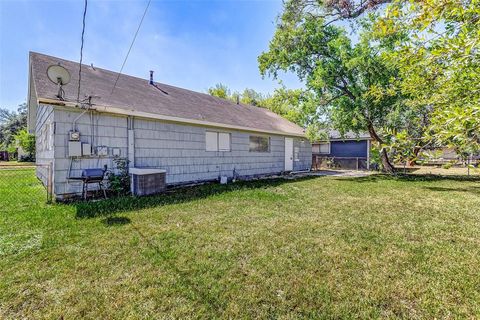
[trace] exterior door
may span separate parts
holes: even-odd
[[[285,138],[285,171],[293,171],[293,139],[291,138]]]

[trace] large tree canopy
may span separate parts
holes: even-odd
[[[317,18],[321,18],[324,24],[330,24],[336,21],[355,19],[367,12],[375,9],[384,4],[392,2],[392,0],[295,0],[285,2],[285,9],[284,14],[289,16],[290,18],[295,17],[300,17],[306,15]]]
[[[389,60],[399,69],[401,78],[399,86],[404,93],[410,97],[408,101],[410,106],[428,105],[432,108],[431,117],[431,129],[433,138],[442,145],[449,145],[456,148],[461,153],[471,153],[480,151],[480,0],[420,0],[414,1],[396,0],[387,8],[385,17],[377,23],[378,40],[394,34],[409,34],[395,43],[395,48]]]
[[[380,43],[371,39],[372,21],[364,19],[359,26],[357,41],[352,41],[345,29],[325,22],[331,10],[327,3],[322,1],[308,2],[309,10],[299,10],[297,1],[288,1],[285,6],[284,12],[279,20],[276,32],[269,46],[269,50],[258,57],[261,74],[276,77],[279,71],[292,71],[321,99],[320,104],[327,111],[334,126],[342,132],[352,131],[356,132],[368,131],[373,140],[380,144],[383,168],[392,173],[394,169],[391,164],[379,132],[393,125],[390,115],[402,108],[401,97],[392,85],[397,76],[397,70],[386,61],[384,55],[393,47],[387,42]]]
[[[279,71],[294,72],[312,90],[319,96],[324,106],[328,106],[330,119],[334,125],[342,131],[350,130],[358,131],[367,129],[380,146],[385,138],[412,140],[413,152],[408,153],[414,158],[422,146],[433,142],[443,146],[448,145],[454,147],[461,155],[480,151],[480,21],[480,0],[291,0],[285,2],[284,10],[278,21],[277,30],[268,50],[259,57],[261,74],[276,77]],[[389,167],[385,148],[382,152],[384,166]],[[348,26],[354,29],[353,36],[340,26]],[[378,12],[380,17],[366,22]]]

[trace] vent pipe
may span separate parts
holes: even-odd
[[[154,85],[153,75],[154,71],[150,70],[150,79],[149,83],[150,85]]]

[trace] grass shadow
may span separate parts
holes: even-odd
[[[480,187],[457,188],[437,187],[425,187],[423,188],[431,191],[444,192],[462,192],[471,193],[476,195],[480,195]]]
[[[268,188],[290,183],[320,178],[322,176],[307,176],[287,179],[283,178],[265,179],[250,181],[240,181],[225,185],[221,185],[217,183],[212,183],[196,186],[184,187],[176,189],[170,190],[162,194],[152,196],[138,197],[126,196],[113,198],[92,202],[80,202],[72,203],[76,209],[76,218],[91,218],[101,216],[109,216],[121,212],[125,212],[144,209],[159,206],[183,203],[206,198],[212,196],[234,191],[251,189]]]
[[[130,219],[126,217],[111,216],[102,220],[102,222],[104,225],[109,227],[114,226],[118,226],[125,225],[131,223],[131,221]]]

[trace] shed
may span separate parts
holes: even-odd
[[[112,167],[114,158],[127,158],[131,168],[153,168],[166,170],[166,183],[170,185],[215,180],[222,176],[242,178],[311,169],[312,147],[305,137],[303,128],[266,109],[233,102],[173,86],[126,75],[121,75],[114,89],[117,73],[89,65],[81,65],[80,104],[77,99],[79,64],[74,62],[38,53],[31,52],[29,62],[28,130],[36,135],[37,176],[47,185],[52,184],[54,196],[59,200],[82,193],[82,188],[78,180],[70,179],[81,175],[82,169]],[[71,74],[71,83],[62,86],[64,93],[62,98],[58,97],[59,87],[47,78],[47,68],[52,65],[61,65]]]
[[[370,160],[371,138],[368,133],[358,133],[349,132],[343,135],[338,131],[333,130],[328,133],[329,138],[326,140],[319,141],[312,143],[312,159],[313,167],[318,169],[323,166],[334,168],[355,169],[360,170],[364,169],[366,170],[370,169]]]

